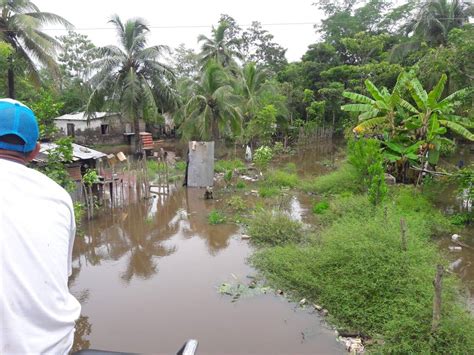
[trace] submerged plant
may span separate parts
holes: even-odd
[[[225,216],[220,212],[216,210],[212,210],[209,214],[208,216],[208,220],[209,224],[214,225],[221,224],[225,222]]]

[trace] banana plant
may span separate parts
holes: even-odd
[[[410,145],[403,144],[402,142],[390,141],[383,141],[384,146],[383,155],[384,159],[390,162],[394,167],[396,171],[397,179],[398,180],[406,183],[408,170],[409,166],[414,166],[418,165],[420,156],[419,157],[420,148],[424,143],[423,141],[419,141],[414,144]]]
[[[444,73],[439,81],[429,93],[424,90],[420,82],[416,77],[406,82],[410,94],[416,106],[408,104],[403,106],[412,114],[405,122],[406,127],[415,131],[416,140],[424,141],[422,156],[426,161],[432,165],[436,165],[439,159],[440,149],[444,136],[449,130],[458,135],[473,142],[474,140],[474,134],[470,131],[474,126],[474,119],[455,115],[454,113],[457,103],[456,99],[466,94],[466,90],[460,90],[455,92],[440,101],[448,77]]]
[[[361,133],[365,131],[374,130],[380,127],[383,131],[388,130],[390,137],[396,136],[402,122],[405,117],[405,110],[402,108],[410,106],[401,96],[401,92],[407,79],[406,74],[401,73],[398,78],[396,83],[391,93],[384,86],[380,91],[369,79],[365,80],[365,85],[372,98],[367,96],[351,92],[343,92],[343,96],[357,103],[343,105],[341,108],[344,111],[361,113],[358,115],[359,124],[352,130],[356,133]]]

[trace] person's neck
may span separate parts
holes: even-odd
[[[23,154],[10,151],[2,150],[0,150],[0,159],[6,160],[18,163],[24,165],[28,164],[27,163],[25,156]]]

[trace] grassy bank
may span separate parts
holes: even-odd
[[[412,353],[435,353],[468,354],[474,349],[474,320],[462,303],[456,277],[446,274],[443,281],[442,318],[437,332],[431,333],[432,308],[434,291],[433,282],[437,263],[446,264],[432,241],[433,236],[449,232],[449,221],[433,207],[427,197],[409,187],[393,187],[382,204],[374,208],[365,193],[357,193],[360,189],[354,178],[356,174],[350,165],[343,165],[339,170],[306,183],[304,187],[307,191],[326,194],[329,207],[317,217],[319,233],[308,238],[300,238],[301,231],[299,225],[294,233],[285,230],[286,238],[280,234],[273,241],[270,235],[262,235],[261,220],[267,220],[266,230],[272,230],[269,216],[254,219],[249,225],[249,234],[255,233],[259,244],[267,245],[253,256],[253,263],[275,288],[283,289],[296,299],[303,297],[323,305],[329,312],[330,321],[339,329],[361,334],[372,341],[371,350],[375,352]],[[400,220],[406,221],[406,249],[401,234]]]

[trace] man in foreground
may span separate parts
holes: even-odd
[[[41,173],[26,166],[39,152],[37,121],[32,111],[17,101],[6,99],[0,99],[0,354],[68,354],[73,344],[75,320],[80,316],[80,303],[68,292],[68,277],[72,272],[71,261],[75,229],[73,206],[69,194],[53,181]]]

